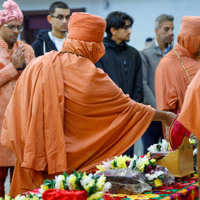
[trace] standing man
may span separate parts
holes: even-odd
[[[156,99],[155,94],[154,77],[155,71],[157,67],[160,60],[172,49],[173,33],[174,25],[173,23],[174,17],[170,15],[165,14],[161,14],[163,15],[158,16],[155,21],[155,29],[156,37],[151,43],[148,47],[144,48],[141,52],[142,61],[143,79],[144,102],[146,105],[150,105],[155,108],[156,108]],[[147,148],[151,145],[158,142],[160,138],[163,138],[162,125],[160,122],[152,122],[152,123],[149,127],[146,132],[142,137],[143,145],[144,149],[144,153],[147,153]]]
[[[97,67],[103,69],[109,76],[122,90],[125,94],[129,94],[130,98],[138,102],[143,102],[142,74],[141,58],[139,52],[133,47],[129,46],[127,43],[130,39],[131,29],[133,22],[133,18],[127,14],[119,11],[114,11],[109,14],[106,19],[106,24],[107,22],[106,29],[107,37],[104,38],[103,42],[105,46],[105,54],[96,64]],[[126,152],[126,155],[133,156],[133,147]]]
[[[17,80],[22,70],[34,57],[34,52],[31,46],[28,45],[21,41],[17,40],[19,34],[23,29],[22,25],[23,21],[23,15],[18,6],[14,1],[9,0],[1,6],[5,9],[0,11],[0,129],[1,131],[3,120],[4,114],[9,101],[11,97]],[[0,143],[0,196],[4,198],[4,183],[7,176],[8,170],[10,167],[11,171],[11,177],[15,163],[15,157],[13,153],[7,149],[5,149]]]
[[[37,57],[43,55],[47,52],[51,51],[52,50],[60,51],[65,40],[67,36],[68,23],[70,16],[70,10],[67,4],[63,2],[59,1],[51,4],[49,10],[49,14],[47,17],[48,22],[51,24],[52,28],[53,29],[49,32],[38,36],[38,38],[33,42],[32,46],[35,52],[35,56]]]

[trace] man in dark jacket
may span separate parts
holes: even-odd
[[[70,10],[67,4],[63,2],[59,1],[60,2],[55,2],[51,4],[49,10],[49,14],[47,17],[48,22],[50,23],[52,27],[51,31],[44,34],[42,34],[38,35],[37,39],[33,42],[32,46],[34,50],[36,58],[37,56],[43,55],[47,52],[51,51],[52,50],[60,51],[62,47],[62,45],[65,40],[67,36],[68,21],[70,17]]]
[[[105,37],[103,41],[106,49],[105,54],[96,64],[96,66],[104,70],[117,85],[122,89],[125,94],[129,94],[132,99],[138,102],[143,102],[142,72],[141,59],[139,52],[134,48],[125,43],[129,41],[131,32],[131,27],[133,23],[133,18],[125,13],[117,11],[114,11],[109,14],[106,19],[107,24],[106,29],[107,37]],[[133,157],[133,147],[128,150],[125,154]]]

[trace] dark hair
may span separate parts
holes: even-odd
[[[164,14],[160,15],[156,18],[155,23],[155,28],[158,28],[159,30],[160,26],[160,25],[162,22],[169,21],[173,22],[174,18],[172,15],[171,15]]]
[[[122,28],[125,26],[125,21],[128,20],[130,21],[130,25],[131,27],[134,21],[132,17],[127,14],[123,12],[117,11],[113,11],[115,12],[111,12],[106,18],[106,24],[107,22],[106,29],[107,36],[111,38],[112,37],[112,33],[111,33],[110,29],[113,28],[117,29]]]
[[[150,37],[149,37],[147,38],[146,38],[145,42],[150,42],[154,39]]]
[[[69,8],[69,6],[65,3],[61,1],[57,1],[57,2],[52,3],[49,8],[49,14],[52,15],[54,14],[56,8],[70,9]]]

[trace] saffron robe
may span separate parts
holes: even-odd
[[[181,112],[177,120],[185,127],[191,132],[200,140],[200,98],[200,71],[198,71],[188,88],[186,92],[185,98]]]
[[[185,95],[185,93],[190,82],[182,66],[180,61],[174,51],[172,50],[165,56],[160,61],[155,73],[155,87],[156,97],[157,109],[167,111],[171,111],[175,113],[177,113],[178,110],[181,111]],[[192,54],[185,48],[179,44],[175,45],[175,49],[179,55],[189,75],[191,80],[192,80],[195,75],[200,68],[200,63],[197,58],[195,58],[193,54]]]
[[[51,178],[55,175],[64,171],[71,173],[73,169],[90,172],[96,170],[95,166],[105,160],[110,159],[123,153],[129,148],[140,138],[147,128],[155,115],[155,110],[149,106],[137,103],[130,99],[129,95],[125,95],[108,76],[103,70],[96,68],[94,64],[99,58],[100,52],[104,52],[104,48],[103,44],[94,42],[88,42],[67,38],[64,44],[63,49],[66,53],[61,53],[53,51],[35,59],[29,64],[24,72],[20,77],[15,88],[12,98],[7,108],[3,125],[1,141],[3,145],[12,150],[15,154],[17,158],[13,179],[10,191],[10,195],[14,196],[20,193],[39,187],[45,178]]]

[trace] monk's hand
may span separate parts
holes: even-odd
[[[23,45],[19,45],[19,46],[13,53],[11,57],[11,62],[16,69],[18,69],[22,67],[25,62],[25,47]]]
[[[165,125],[169,127],[173,121],[176,116],[177,115],[172,112],[164,111],[166,116],[165,116],[163,120],[162,120]]]
[[[153,121],[161,121],[165,124],[163,125],[170,126],[176,116],[177,115],[171,112],[166,111],[162,111],[156,110],[155,115],[153,119]]]

